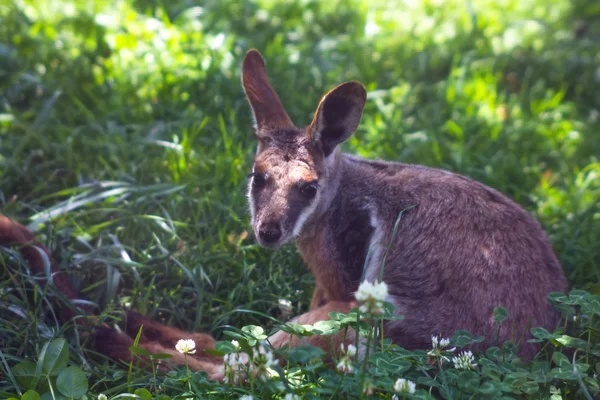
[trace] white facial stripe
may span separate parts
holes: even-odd
[[[312,200],[311,204],[302,211],[298,217],[294,226],[293,233],[293,237],[298,237],[302,231],[302,229],[307,219],[312,215],[316,208],[319,203],[319,194],[318,191],[316,197]]]
[[[251,218],[251,223],[253,226],[254,222],[255,214],[256,210],[255,205],[252,194],[252,185],[253,185],[252,181],[248,183],[247,196],[250,210]],[[252,170],[253,174],[254,172],[254,167]]]
[[[386,245],[383,241],[383,231],[379,220],[376,213],[375,207],[368,207],[370,214],[370,223],[374,230],[367,250],[369,259],[365,275],[365,280],[372,282],[379,280],[380,273],[382,266],[384,250]]]

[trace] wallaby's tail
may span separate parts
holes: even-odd
[[[73,289],[64,273],[61,272],[56,262],[52,258],[48,250],[36,240],[35,235],[24,226],[0,214],[0,245],[11,245],[17,247],[23,257],[28,263],[31,270],[34,274],[42,275],[46,277],[51,277],[52,282],[58,291],[69,300],[74,300],[78,297],[77,292]],[[78,313],[74,309],[63,305],[59,305],[61,317],[66,320],[73,319]],[[89,315],[93,314],[91,307],[84,305],[80,305],[79,308]],[[47,280],[42,282],[47,285]]]
[[[194,339],[197,350],[194,355],[189,355],[187,361],[190,369],[208,371],[210,379],[222,379],[223,365],[222,358],[206,353],[204,349],[215,349],[215,341],[210,335],[183,331],[157,323],[133,311],[128,311],[125,332],[117,328],[111,327],[105,323],[97,324],[91,322],[94,318],[79,318],[77,323],[95,330],[95,349],[115,360],[119,360],[129,363],[132,359],[132,355],[129,349],[132,345],[139,329],[143,326],[139,346],[144,348],[152,354],[164,353],[173,355],[169,362],[176,365],[185,365],[186,361],[183,355],[175,350],[175,345],[178,339]],[[36,240],[35,235],[24,226],[0,214],[0,246],[13,246],[17,247],[33,273],[51,278],[52,283],[57,290],[70,301],[77,299],[78,295],[51,256],[48,250]],[[62,320],[69,320],[81,314],[74,308],[59,304]],[[86,316],[94,316],[92,308],[84,304],[77,306]],[[46,279],[42,284],[48,284]],[[162,366],[168,368],[167,364]]]

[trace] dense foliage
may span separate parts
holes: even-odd
[[[34,388],[46,398],[112,397],[135,391],[141,398],[178,397],[191,390],[199,396],[277,398],[293,393],[309,398],[358,397],[371,386],[375,397],[392,397],[398,377],[416,383],[416,391],[407,397],[482,398],[500,397],[591,398],[600,393],[600,180],[600,5],[594,0],[505,0],[501,1],[265,0],[240,1],[130,0],[87,2],[74,0],[14,0],[0,3],[0,212],[26,223],[49,246],[77,288],[101,310],[103,318],[118,318],[127,306],[173,326],[208,332],[225,341],[219,348],[224,354],[236,351],[228,341],[235,338],[247,352],[275,326],[272,316],[284,318],[289,300],[294,314],[305,311],[314,283],[291,245],[273,252],[259,248],[250,234],[244,187],[255,147],[249,109],[240,84],[240,62],[247,48],[257,48],[266,56],[268,72],[290,115],[298,125],[308,124],[322,94],[338,83],[352,79],[362,81],[370,92],[361,127],[344,148],[359,155],[444,168],[473,177],[509,195],[542,221],[575,292],[550,296],[573,329],[551,332],[534,328],[534,335],[543,345],[537,361],[525,366],[515,357],[515,343],[500,343],[475,357],[476,366],[461,370],[438,354],[437,363],[425,352],[410,352],[382,341],[364,366],[352,360],[352,374],[327,369],[314,348],[300,348],[285,355],[290,363],[275,368],[285,377],[253,381],[247,385],[217,384],[182,368],[167,375],[134,368],[129,372],[90,350],[70,325],[58,324],[54,304],[63,300],[50,288],[41,291],[13,249],[0,248],[0,397],[7,398]],[[330,323],[315,327],[295,327],[299,335],[329,334],[356,324],[356,317],[339,315]],[[479,339],[458,331],[447,347],[457,347],[450,359]],[[496,321],[500,325],[510,310],[497,309]],[[37,399],[32,391],[24,399]]]

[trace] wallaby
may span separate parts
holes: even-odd
[[[242,68],[242,84],[253,113],[258,146],[248,187],[252,229],[261,246],[275,248],[294,240],[303,259],[314,275],[316,283],[310,312],[297,320],[312,324],[317,319],[327,319],[327,312],[355,307],[354,296],[363,275],[367,281],[376,281],[383,267],[383,280],[390,287],[388,300],[405,319],[385,324],[385,336],[406,349],[431,349],[431,335],[449,337],[459,328],[486,337],[487,346],[497,336],[493,308],[502,305],[509,310],[509,319],[503,323],[498,336],[500,343],[523,336],[519,354],[524,358],[532,358],[539,349],[529,339],[529,328],[539,326],[554,329],[560,318],[546,297],[550,291],[566,291],[567,284],[563,271],[541,226],[528,212],[496,190],[463,176],[443,170],[408,164],[363,159],[341,152],[339,145],[357,131],[367,97],[364,85],[354,81],[341,84],[323,97],[309,126],[300,129],[293,124],[267,77],[264,61],[258,51],[250,50],[245,57]],[[281,331],[270,339],[276,345],[286,345],[288,338]],[[400,217],[395,234],[394,225]]]

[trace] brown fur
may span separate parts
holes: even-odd
[[[538,346],[527,342],[531,325],[554,329],[560,316],[553,310],[547,298],[549,291],[567,291],[567,283],[560,265],[543,230],[537,221],[518,205],[497,191],[466,177],[442,170],[407,164],[362,159],[341,153],[338,145],[352,135],[358,126],[366,98],[366,90],[357,81],[339,85],[323,97],[311,125],[303,129],[280,124],[287,116],[275,92],[261,95],[262,99],[277,99],[273,103],[256,101],[251,93],[248,98],[259,124],[260,141],[248,193],[254,230],[259,242],[266,247],[277,247],[294,239],[303,258],[315,276],[317,289],[310,308],[322,307],[328,300],[333,307],[350,303],[358,287],[364,268],[368,280],[377,280],[383,261],[383,254],[388,251],[382,279],[389,285],[389,299],[406,319],[387,323],[385,334],[398,344],[410,349],[430,348],[432,335],[450,336],[459,328],[487,338],[486,346],[495,338],[493,307],[503,306],[509,309],[509,319],[505,321],[500,332],[500,342],[525,336],[520,352],[525,359],[535,355]],[[243,65],[243,84],[247,94],[257,87],[272,91],[259,52],[250,50]],[[299,176],[316,176],[318,190],[316,196],[308,197],[300,190],[305,183]],[[393,226],[402,213],[396,236],[392,238]],[[280,112],[271,122],[264,115]],[[370,262],[365,261],[370,248]]]

